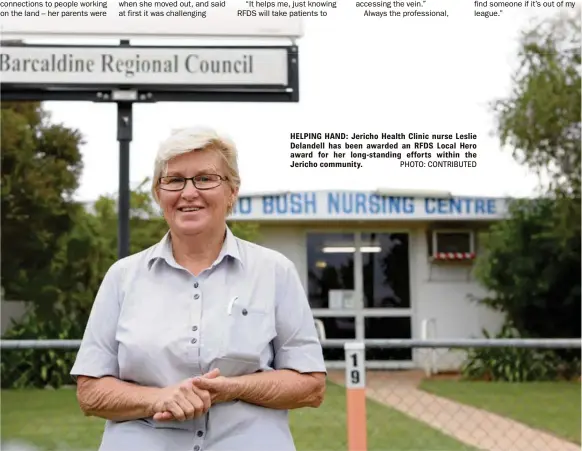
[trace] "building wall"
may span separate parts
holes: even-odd
[[[303,284],[307,286],[307,265],[306,238],[309,231],[347,232],[356,230],[397,231],[408,231],[410,235],[411,305],[413,311],[412,328],[412,338],[421,339],[423,320],[432,320],[432,325],[437,327],[429,329],[430,338],[450,339],[482,337],[482,328],[496,333],[502,322],[502,316],[483,307],[470,300],[471,296],[484,297],[486,292],[477,282],[472,274],[473,264],[465,262],[431,263],[428,257],[429,252],[426,234],[428,223],[377,223],[369,222],[342,224],[328,222],[307,224],[297,223],[261,224],[260,244],[281,252],[293,261],[296,265]],[[426,350],[416,350],[413,357],[416,367],[424,367],[430,359],[436,357],[437,368],[442,371],[456,369],[463,358],[463,353],[440,349],[433,352]]]
[[[475,338],[483,338],[482,328],[494,333],[500,328],[503,319],[500,314],[478,304],[470,299],[486,297],[487,291],[479,285],[472,273],[473,264],[466,262],[447,262],[431,263],[427,257],[428,249],[425,230],[418,230],[411,238],[414,243],[411,264],[414,281],[413,296],[415,313],[414,318],[416,334],[415,338],[421,338],[422,324],[424,320],[434,320],[429,329],[429,337],[438,339]],[[440,349],[435,351],[437,368],[442,371],[457,369],[464,356],[463,352]],[[415,355],[415,362],[424,366],[431,353],[424,350],[416,350]]]
[[[22,301],[9,301],[2,299],[1,302],[1,323],[0,334],[3,335],[11,326],[13,320],[17,321],[24,317],[27,309],[26,303]]]

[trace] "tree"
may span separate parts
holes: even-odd
[[[520,65],[513,78],[513,89],[511,95],[494,103],[498,120],[498,130],[502,144],[510,146],[515,159],[541,176],[547,177],[549,181],[543,194],[555,199],[556,232],[562,242],[561,247],[567,252],[565,244],[574,237],[579,237],[581,232],[580,222],[581,172],[581,53],[581,17],[578,9],[575,14],[558,16],[540,23],[523,34],[519,53]]]
[[[580,12],[571,16],[558,16],[550,20],[544,21],[523,34],[519,52],[520,66],[514,75],[511,95],[494,103],[498,120],[498,130],[502,144],[510,144],[515,159],[541,175],[548,175],[551,181],[550,189],[554,192],[565,193],[580,197],[581,159],[581,89],[580,66],[581,62],[580,37]]]
[[[580,337],[580,303],[581,234],[580,207],[581,141],[580,16],[571,17],[559,16],[524,33],[519,54],[521,64],[514,76],[512,93],[506,98],[495,102],[501,143],[510,147],[516,160],[550,181],[545,185],[540,182],[545,191],[538,199],[512,201],[508,220],[493,226],[485,240],[486,254],[478,260],[476,270],[478,278],[494,295],[481,301],[504,313],[522,336],[547,337]]]
[[[484,238],[485,256],[479,259],[476,269],[477,278],[493,295],[480,301],[485,304],[506,314],[508,319],[522,336],[544,338],[572,338],[581,336],[580,236],[571,235],[565,243],[555,232],[559,226],[556,220],[556,205],[554,199],[542,198],[534,202],[520,201],[513,203],[510,208],[511,214],[509,220],[495,224]]]
[[[1,103],[1,184],[2,254],[2,286],[8,299],[33,301],[48,308],[52,295],[50,291],[38,289],[50,284],[53,260],[60,248],[62,239],[73,229],[75,216],[81,208],[72,199],[83,167],[79,147],[83,142],[79,132],[51,122],[48,113],[37,103]]]

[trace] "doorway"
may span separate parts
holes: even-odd
[[[389,339],[393,338],[408,339],[412,338],[412,318],[409,257],[409,235],[405,233],[394,233],[382,231],[359,231],[346,233],[312,232],[307,233],[307,264],[308,298],[315,317],[322,322],[328,339]],[[371,367],[385,368],[396,367],[409,367],[412,362],[412,350],[408,348],[366,348],[366,358]],[[324,348],[325,359],[329,362],[344,362],[344,350],[340,348]]]

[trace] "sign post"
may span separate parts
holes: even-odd
[[[127,101],[122,100],[117,102],[117,137],[119,144],[119,168],[118,223],[118,258],[129,255],[130,247],[130,229],[129,225],[130,217],[130,145],[132,140],[133,118],[133,104],[131,100]],[[121,47],[128,47],[130,44],[129,40],[121,40]]]
[[[117,138],[119,142],[119,186],[118,209],[118,256],[120,257],[129,255],[130,230],[129,226],[130,212],[130,182],[129,178],[130,168],[130,145],[132,138],[133,106],[131,102],[117,102],[117,109],[118,118],[117,127]]]
[[[119,145],[118,252],[119,259],[129,255],[130,183],[130,146],[133,130],[133,104],[164,101],[197,102],[299,102],[298,69],[298,49],[296,45],[284,46],[131,46],[129,40],[122,40],[120,46],[26,45],[20,41],[3,41],[0,50],[0,91],[4,101],[74,101],[115,102],[117,106],[117,138]]]
[[[344,346],[345,352],[346,374],[347,404],[346,408],[347,416],[348,451],[367,451],[367,429],[366,406],[366,381],[365,358],[365,347],[363,342],[346,342]]]

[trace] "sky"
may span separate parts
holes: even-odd
[[[163,103],[134,105],[134,131],[131,146],[131,181],[134,185],[151,175],[158,146],[175,128],[198,125],[208,126],[224,132],[237,143],[242,184],[240,194],[286,190],[354,189],[358,190],[397,189],[449,191],[456,195],[485,196],[528,196],[534,194],[538,179],[513,161],[510,149],[502,149],[498,138],[493,134],[495,125],[490,105],[493,100],[507,96],[511,88],[511,76],[516,67],[519,32],[534,18],[546,16],[554,11],[535,9],[507,9],[497,18],[474,17],[472,0],[429,0],[432,9],[448,8],[449,18],[366,18],[352,7],[338,7],[325,18],[304,18],[305,34],[299,41],[300,103]],[[396,161],[366,160],[361,169],[290,168],[289,139],[290,132],[402,133],[474,133],[478,135],[478,164],[476,168],[401,168]],[[90,202],[102,194],[116,193],[118,185],[118,144],[116,140],[116,105],[82,102],[46,102],[54,121],[80,130],[85,140],[82,150],[85,168],[76,198]],[[182,46],[190,41],[165,42]]]

